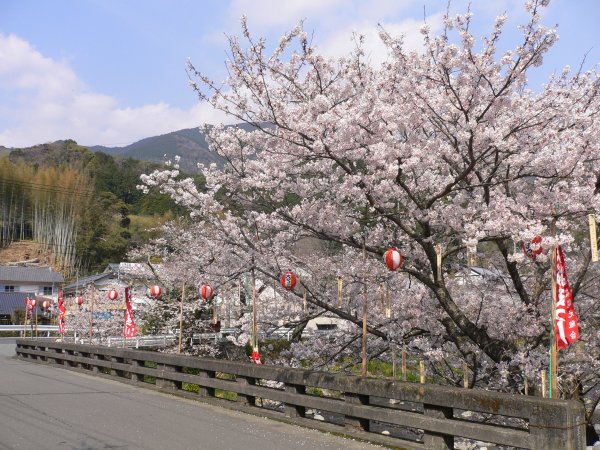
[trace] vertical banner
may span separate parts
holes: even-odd
[[[588,214],[589,224],[590,244],[591,250],[591,254],[592,262],[596,262],[599,260],[598,255],[598,249],[596,229],[596,221],[595,214]]]
[[[59,330],[60,334],[64,336],[65,330],[65,323],[64,318],[66,310],[65,305],[64,307],[63,293],[61,290],[58,295],[58,299],[59,319]]]
[[[341,308],[342,306],[342,298],[343,284],[343,280],[341,275],[339,275],[337,279],[338,287],[337,304],[338,308]]]
[[[568,280],[564,255],[560,244],[557,248],[556,263],[556,296],[555,319],[555,331],[558,351],[562,349],[579,339],[578,320],[574,310],[572,291]]]
[[[125,288],[125,301],[126,305],[124,327],[124,334],[125,338],[132,338],[136,336],[137,332],[134,321],[131,303],[131,299],[129,287]]]

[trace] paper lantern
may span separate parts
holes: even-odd
[[[108,298],[111,300],[116,300],[118,297],[118,291],[114,289],[111,289],[108,293]]]
[[[387,266],[390,271],[395,271],[400,268],[403,262],[403,258],[399,251],[394,248],[389,248],[384,254],[384,260]]]
[[[156,298],[160,297],[162,293],[162,289],[161,287],[157,285],[153,285],[150,289],[150,296]]]
[[[50,302],[48,300],[44,300],[42,303],[42,307],[47,310],[50,306]]]
[[[537,256],[543,252],[542,241],[542,236],[536,235],[531,242],[526,242],[528,243],[523,242],[522,247],[524,254],[531,259],[534,260],[538,257]]]
[[[297,279],[294,273],[290,271],[283,273],[280,280],[281,284],[285,289],[289,290],[293,290],[297,282]]]
[[[200,294],[203,299],[207,301],[208,301],[212,298],[214,294],[214,290],[213,289],[210,285],[206,284],[205,284],[201,286],[200,290]]]
[[[83,298],[81,296],[77,296],[75,299],[75,303],[80,306],[83,304]]]
[[[38,301],[34,298],[33,297],[30,301],[30,304],[32,308],[36,306],[37,302]]]

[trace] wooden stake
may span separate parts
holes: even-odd
[[[596,262],[599,260],[598,253],[598,246],[596,230],[596,223],[595,214],[588,214],[589,226],[590,240],[591,254],[592,262]]]
[[[443,248],[442,244],[437,244],[435,248],[436,248],[437,269],[437,278],[441,283],[442,275],[442,266]]]
[[[94,305],[95,289],[95,285],[92,284],[91,304],[90,307],[90,321],[89,340],[89,344],[92,345],[93,335],[93,321]]]
[[[182,289],[180,305],[180,319],[179,336],[178,349],[178,353],[181,353],[182,345],[182,337],[183,315],[183,304],[185,293],[185,282],[183,282],[182,285]]]
[[[463,364],[463,387],[467,389],[469,388],[468,366],[466,362],[465,361]]]
[[[308,311],[307,293],[306,287],[304,290],[303,301],[303,309],[305,313]]]
[[[343,284],[343,280],[341,276],[338,276],[337,280],[338,286],[338,299],[337,297],[338,304],[338,308],[341,308],[342,306],[342,296]]]
[[[545,398],[546,398],[546,371],[544,370],[542,370],[541,375],[541,380],[542,388],[541,386],[542,392],[542,397]]]
[[[549,398],[553,398],[556,393],[557,383],[557,348],[555,324],[557,295],[556,282],[556,267],[557,249],[556,245],[553,245],[552,250],[551,266],[552,266],[551,272],[552,278],[551,286],[552,290],[552,301],[550,327],[551,340],[550,355],[550,369]],[[552,236],[556,237],[556,216],[557,212],[554,207],[552,210]]]
[[[257,294],[256,290],[255,275],[254,266],[252,269],[252,303],[253,315],[252,324],[253,346],[254,349],[258,349],[257,323],[257,309],[256,300]]]
[[[528,379],[526,376],[524,379],[524,392],[526,396],[530,394],[529,393]]]
[[[420,378],[420,382],[421,384],[425,384],[426,380],[425,365],[423,360],[422,359],[419,363]]]
[[[389,291],[389,290],[386,284],[385,289],[385,299],[386,303],[385,314],[386,319],[390,319],[391,317],[391,307]]]
[[[367,357],[367,330],[368,308],[367,278],[366,265],[366,245],[364,237],[363,240],[363,262],[364,266],[363,277],[363,313],[362,346],[362,366],[361,375],[366,377],[368,368]]]
[[[216,325],[218,321],[219,314],[218,313],[218,307],[217,298],[215,295],[213,298],[213,324]]]
[[[24,333],[23,337],[26,338],[27,332],[27,324],[28,314],[27,303],[25,304],[24,315]]]

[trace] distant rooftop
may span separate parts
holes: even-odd
[[[30,282],[53,283],[60,283],[64,282],[64,277],[61,273],[53,272],[50,268],[15,266],[0,266],[0,280],[12,282]]]

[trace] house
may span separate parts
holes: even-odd
[[[32,297],[37,299],[37,304],[34,310],[34,316],[37,315],[39,323],[47,323],[51,317],[51,311],[46,311],[41,307],[42,299],[41,297],[37,297],[35,294],[26,292],[0,292],[0,325],[9,325],[14,324],[23,320],[26,302],[26,297]],[[18,315],[20,319],[16,320]]]
[[[151,284],[155,277],[147,264],[135,263],[123,263],[112,263],[107,266],[103,272],[78,279],[74,282],[65,286],[63,290],[65,297],[72,297],[92,286],[99,291],[107,291],[114,288],[123,289],[130,285],[132,298],[133,308],[140,304],[148,301],[147,290],[149,284]]]
[[[26,296],[38,299],[37,312],[45,317],[46,313],[41,311],[40,306],[42,301],[45,299],[56,301],[58,293],[64,281],[63,275],[53,271],[49,268],[24,266],[0,266],[0,322],[4,324],[8,324],[12,323],[17,310],[24,310]]]
[[[51,268],[19,266],[0,266],[0,292],[9,293],[22,292],[49,297],[55,297],[64,282],[64,278],[62,274],[52,271]]]

